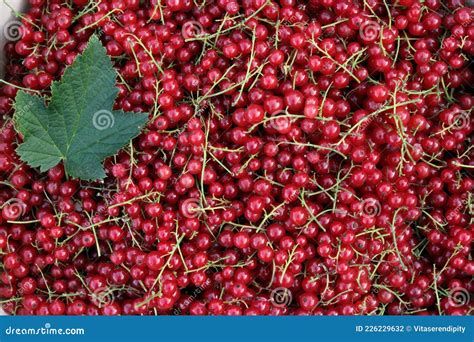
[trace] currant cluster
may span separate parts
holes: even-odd
[[[472,63],[474,51],[474,10],[470,0],[210,0],[71,0],[29,0],[29,10],[21,16],[20,38],[6,43],[6,73],[0,92],[0,111],[3,116],[0,137],[0,300],[7,313],[23,315],[154,315],[158,314],[237,315],[473,314],[474,177]],[[67,177],[61,164],[43,173],[24,164],[14,152],[22,137],[17,134],[12,119],[15,94],[21,89],[50,96],[52,84],[85,48],[90,35],[98,33],[118,72],[116,109],[151,113],[149,123],[137,139],[105,163],[107,176],[103,181],[85,182]]]

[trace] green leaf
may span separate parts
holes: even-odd
[[[90,40],[84,52],[76,58],[72,65],[66,68],[61,80],[53,83],[51,100],[47,107],[43,99],[20,90],[16,96],[14,121],[16,129],[23,135],[24,141],[17,149],[17,153],[23,161],[33,167],[39,167],[43,173],[63,160],[67,175],[84,180],[94,180],[104,178],[105,174],[102,163],[105,158],[114,154],[138,134],[147,121],[148,115],[144,113],[130,113],[112,109],[118,92],[115,83],[117,75],[110,59],[98,38],[94,35]]]

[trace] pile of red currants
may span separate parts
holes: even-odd
[[[29,9],[18,19],[19,27],[4,48],[7,59],[0,92],[0,301],[8,314],[27,315],[473,315],[474,263],[472,252],[474,237],[473,58],[474,50],[474,10],[472,0],[99,0],[29,0]],[[49,97],[52,85],[83,50],[92,34],[97,34],[118,71],[116,109],[149,113],[149,122],[140,135],[116,155],[105,160],[106,178],[93,183],[68,177],[61,163],[44,173],[23,163],[14,150],[22,140],[12,119],[16,94],[20,89]]]

